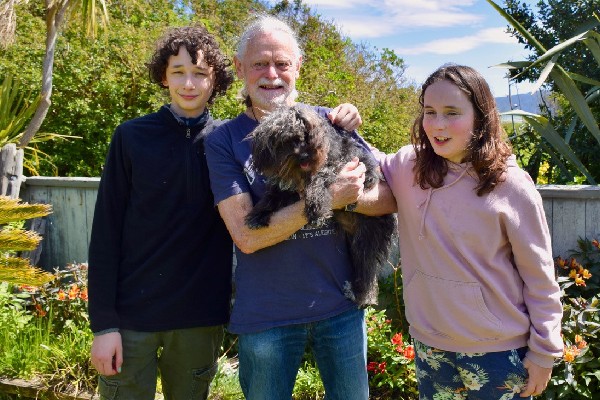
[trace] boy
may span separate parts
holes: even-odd
[[[231,290],[232,243],[226,228],[214,207],[203,146],[204,137],[221,123],[212,119],[207,108],[217,95],[224,93],[234,80],[227,61],[215,40],[202,26],[170,29],[160,41],[148,66],[152,81],[169,90],[171,102],[155,112],[121,124],[114,133],[99,187],[89,250],[89,315],[94,338],[91,351],[92,364],[100,373],[99,392],[102,399],[155,399],[157,371],[160,370],[164,399],[207,399],[209,385],[217,370],[217,360],[223,336],[223,325],[228,322]]]

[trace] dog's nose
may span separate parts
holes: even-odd
[[[301,152],[299,156],[299,160],[302,162],[305,162],[309,160],[310,159],[310,155],[306,152]]]

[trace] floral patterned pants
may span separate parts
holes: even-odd
[[[420,400],[495,400],[526,399],[519,396],[520,391],[525,385],[527,374],[522,362],[527,349],[523,348],[508,351],[484,353],[461,353],[445,351],[430,347],[414,339],[416,356],[415,360]]]

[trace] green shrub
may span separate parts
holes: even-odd
[[[564,343],[564,357],[554,365],[552,378],[545,393],[546,399],[567,399],[572,400],[591,399],[600,392],[600,344],[597,339],[600,328],[600,323],[598,290],[600,286],[600,245],[598,240],[578,239],[578,249],[572,250],[568,258],[557,257],[556,262],[558,277],[558,281],[562,291],[563,313],[562,331]]]

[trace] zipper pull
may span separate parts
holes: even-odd
[[[191,135],[190,134],[190,129],[188,126],[186,129],[186,138],[187,138],[189,139]]]

